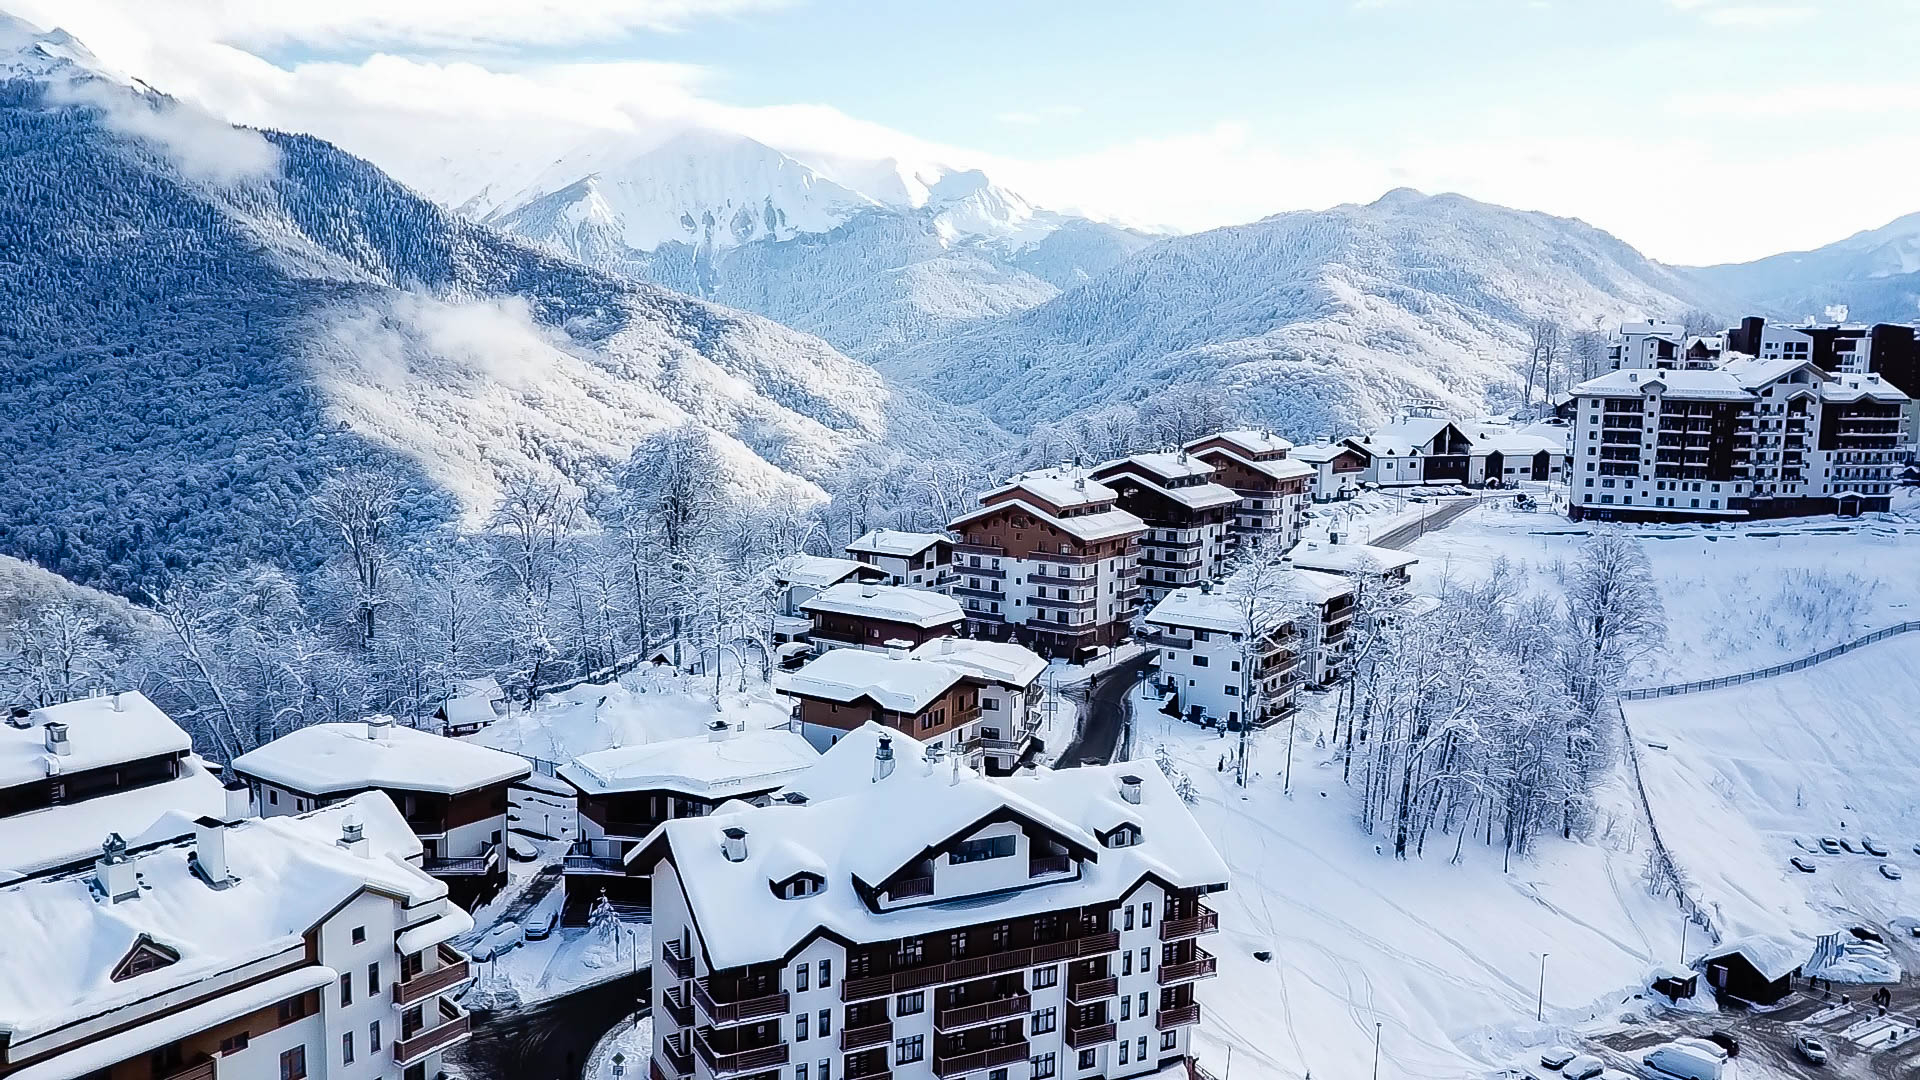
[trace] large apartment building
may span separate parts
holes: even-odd
[[[1230,537],[1243,541],[1269,539],[1284,549],[1298,542],[1304,523],[1304,513],[1316,466],[1291,458],[1293,443],[1265,430],[1235,430],[1221,432],[1187,443],[1184,450],[1215,469],[1213,480],[1237,493],[1240,501],[1228,521]]]
[[[1256,611],[1257,632],[1250,633],[1247,607],[1226,592],[1203,588],[1189,588],[1172,592],[1144,617],[1148,632],[1142,640],[1160,651],[1158,683],[1172,696],[1183,720],[1238,729],[1244,723],[1263,728],[1294,712],[1306,640],[1292,620],[1262,619]]]
[[[385,795],[370,793],[301,815],[230,823],[208,816],[187,823],[188,836],[134,845],[109,835],[93,860],[67,864],[0,887],[0,922],[8,927],[0,976],[0,1078],[20,1080],[425,1080],[442,1075],[441,1056],[469,1036],[468,1015],[452,998],[470,979],[468,959],[446,943],[473,928],[472,918],[448,900],[445,886],[419,869],[420,843]]]
[[[1779,324],[1751,315],[1725,334],[1729,350],[1763,359],[1806,359],[1830,374],[1876,374],[1911,397],[1920,396],[1920,343],[1915,325],[1883,323],[1872,325],[1839,322],[1821,323],[1810,320],[1797,324]]]
[[[1119,507],[1117,491],[1076,469],[1062,467],[1023,474],[981,496],[981,507],[954,520],[948,528],[956,534],[953,596],[960,601],[970,636],[1019,640],[1046,656],[1069,656],[1088,646],[1115,644],[1126,637],[1139,597],[1140,548],[1147,527],[1139,517]]]
[[[1140,540],[1139,580],[1145,603],[1154,603],[1175,589],[1192,586],[1220,575],[1227,555],[1228,524],[1241,500],[1237,492],[1213,481],[1215,468],[1199,456],[1181,450],[1138,454],[1094,467],[1090,477],[1115,491],[1119,508],[1141,519],[1147,530]]]
[[[1744,356],[1710,369],[1655,370],[1624,368],[1575,387],[1570,512],[1573,517],[1687,520],[1861,512],[1887,509],[1899,466],[1911,444],[1908,397],[1876,374],[1830,374],[1806,357],[1759,359]]]
[[[654,878],[652,1080],[1080,1080],[1139,1076],[1189,1061],[1189,1033],[1200,1017],[1195,984],[1215,974],[1215,960],[1198,942],[1218,924],[1202,897],[1228,884],[1223,862],[1160,771],[1124,765],[1053,771],[1015,781],[984,779],[896,732],[868,726],[848,735],[770,805],[668,823],[633,855]]]

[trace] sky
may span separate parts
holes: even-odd
[[[441,0],[0,0],[0,10],[75,34],[107,63],[234,122],[309,132],[342,144],[444,202],[516,186],[565,150],[587,141],[700,126],[741,132],[787,151],[975,166],[1039,205],[1184,232],[1376,197],[1394,186],[1446,192],[1583,219],[1670,263],[1728,262],[1823,244],[1920,209],[1920,67],[1892,59],[1920,55],[1920,0],[1184,0],[1177,3],[1055,0]]]

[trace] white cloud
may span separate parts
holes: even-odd
[[[1079,105],[1060,105],[1045,106],[1030,110],[1016,110],[999,113],[996,118],[1003,123],[1019,126],[1037,126],[1073,118],[1081,115],[1084,110]]]
[[[151,98],[121,86],[100,81],[78,80],[50,84],[48,92],[53,100],[98,109],[107,128],[138,139],[160,152],[188,177],[227,187],[241,180],[271,176],[279,164],[278,150],[256,131],[236,127],[193,106]]]

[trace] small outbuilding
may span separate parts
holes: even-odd
[[[1705,955],[1694,965],[1703,975],[1717,997],[1738,999],[1751,1004],[1772,1005],[1792,992],[1794,982],[1807,958],[1807,952],[1794,942],[1770,938],[1750,938],[1727,942]]]

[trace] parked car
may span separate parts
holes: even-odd
[[[1903,875],[1898,867],[1889,863],[1883,863],[1879,865],[1879,871],[1883,877],[1889,880],[1900,880]]]
[[[1869,837],[1863,837],[1861,841],[1862,848],[1870,855],[1884,858],[1889,854],[1889,850],[1879,842]]]
[[[1562,1076],[1569,1080],[1592,1080],[1604,1070],[1604,1063],[1597,1057],[1590,1055],[1579,1055],[1566,1064],[1562,1070]]]
[[[1574,1051],[1563,1046],[1556,1045],[1548,1048],[1542,1052],[1540,1059],[1541,1065],[1551,1070],[1559,1070],[1566,1066],[1576,1055]]]
[[[1842,849],[1849,853],[1862,853],[1854,845],[1854,843],[1848,838],[1843,837],[1839,839],[1839,843]]]
[[[1701,1040],[1686,1040],[1657,1047],[1643,1056],[1642,1063],[1648,1076],[1676,1080],[1721,1080],[1724,1071],[1723,1054],[1715,1046],[1712,1053],[1702,1047],[1712,1047]]]
[[[1723,1030],[1715,1030],[1705,1037],[1707,1041],[1722,1048],[1729,1057],[1737,1057],[1739,1053],[1739,1045],[1737,1039],[1730,1033]]]
[[[1799,856],[1795,856],[1790,859],[1791,866],[1803,873],[1815,873],[1816,867],[1808,860]]]
[[[1469,488],[1463,485],[1455,485],[1450,489],[1453,494],[1460,495],[1472,495],[1473,493]]]
[[[1814,1037],[1806,1035],[1797,1036],[1794,1043],[1794,1050],[1808,1063],[1816,1065],[1824,1065],[1828,1059],[1828,1050],[1821,1041]]]
[[[1827,854],[1838,854],[1841,850],[1841,841],[1835,837],[1829,836],[1822,836],[1819,841],[1820,848]]]

